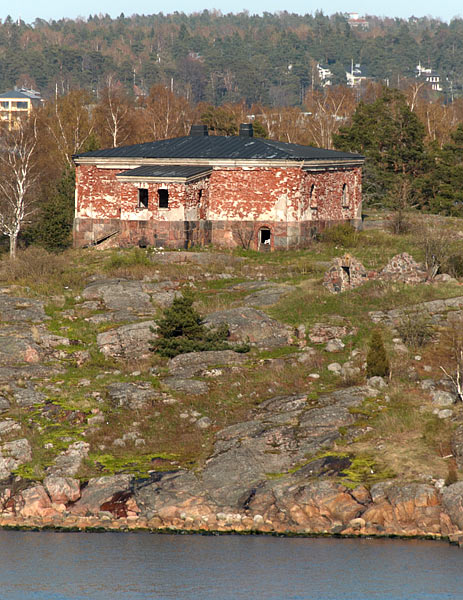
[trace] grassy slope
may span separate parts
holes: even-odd
[[[170,469],[177,466],[198,467],[210,453],[215,430],[246,418],[252,408],[267,398],[280,394],[306,391],[314,402],[320,393],[363,380],[347,381],[330,373],[325,367],[332,361],[344,362],[353,348],[362,351],[356,360],[359,364],[363,361],[373,326],[367,315],[368,310],[384,310],[437,298],[462,295],[462,288],[455,284],[409,286],[371,282],[354,291],[331,296],[320,284],[329,259],[348,251],[371,269],[381,268],[396,252],[409,251],[417,260],[423,257],[419,234],[396,236],[380,231],[371,231],[316,243],[308,250],[265,254],[237,251],[246,260],[225,270],[234,279],[220,279],[223,267],[219,262],[204,268],[193,265],[165,265],[152,262],[142,250],[108,251],[71,251],[59,256],[50,256],[37,249],[25,251],[14,265],[5,260],[0,266],[0,279],[16,293],[48,298],[49,330],[76,340],[73,346],[63,348],[64,373],[38,383],[49,402],[57,407],[53,418],[45,418],[39,408],[19,414],[13,409],[11,416],[19,419],[34,448],[34,461],[19,470],[20,474],[39,478],[58,452],[75,440],[84,439],[90,442],[92,451],[81,477],[127,470],[141,474],[150,469]],[[96,348],[96,333],[115,325],[90,326],[83,318],[94,313],[79,309],[76,298],[90,276],[97,274],[107,277],[149,278],[167,278],[196,287],[198,308],[204,313],[239,305],[246,293],[229,289],[234,282],[258,278],[297,285],[297,290],[266,311],[272,316],[294,326],[304,324],[308,329],[316,322],[350,323],[357,333],[346,340],[346,350],[334,356],[319,348],[308,364],[297,362],[298,346],[270,352],[251,351],[247,365],[237,372],[229,372],[211,383],[211,393],[205,396],[166,393],[159,378],[149,373],[154,364],[163,371],[166,362],[154,356],[146,364],[114,363],[103,358]],[[358,471],[349,475],[367,483],[392,473],[414,480],[422,480],[424,476],[445,477],[452,422],[439,420],[432,412],[429,397],[409,379],[409,367],[413,366],[420,376],[441,379],[440,366],[451,360],[445,342],[410,350],[408,358],[393,355],[390,331],[383,331],[392,364],[393,379],[386,394],[366,402],[361,411],[362,427],[343,431],[343,437],[335,450],[358,456]],[[113,381],[150,381],[161,395],[151,408],[138,412],[117,410],[108,403],[104,388]],[[146,440],[146,445],[138,448],[130,441],[123,447],[114,447],[111,442],[132,430]],[[209,417],[215,422],[212,429],[201,431],[189,423],[193,413]],[[97,411],[104,415],[105,422],[96,430],[88,430],[85,419]],[[451,236],[459,227],[458,220],[441,220],[439,225]],[[76,367],[75,353],[87,349],[91,355],[83,366]],[[320,374],[320,379],[312,380],[307,376],[314,371]],[[172,404],[162,401],[173,396],[178,401]],[[423,357],[419,362],[413,358],[417,352]]]

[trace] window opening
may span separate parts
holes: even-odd
[[[316,195],[315,184],[312,184],[310,189],[309,196],[310,207],[314,209],[316,209],[318,208]]]
[[[149,208],[148,207],[148,189],[143,188],[139,188],[138,191],[138,208],[145,209]]]
[[[349,202],[348,195],[347,184],[344,184],[342,188],[342,207],[345,208],[349,208]]]
[[[159,208],[168,208],[169,198],[168,190],[166,189],[160,189],[158,190],[159,204]]]
[[[203,193],[203,190],[201,189],[199,189],[198,194],[198,203],[201,202],[202,197]]]

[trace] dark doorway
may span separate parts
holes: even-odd
[[[270,251],[271,249],[271,230],[265,227],[260,229],[259,234],[259,250],[266,251]]]

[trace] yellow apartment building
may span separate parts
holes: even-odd
[[[5,92],[0,95],[0,121],[8,123],[9,130],[10,129],[14,128],[18,120],[25,116],[25,118],[29,116],[33,108],[41,105],[43,101],[39,92],[34,90],[20,89],[16,89],[14,90]]]

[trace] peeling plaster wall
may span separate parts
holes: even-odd
[[[208,217],[211,221],[230,220],[276,221],[285,222],[289,220],[294,221],[298,219],[299,209],[302,193],[302,184],[304,173],[300,168],[228,168],[214,169],[210,178],[210,192],[211,204]]]
[[[210,176],[190,184],[166,182],[118,182],[116,177],[123,169],[101,169],[92,165],[81,165],[77,167],[76,186],[76,215],[74,231],[75,245],[79,246],[91,243],[112,232],[119,231],[118,242],[121,246],[145,243],[156,246],[187,247],[193,244],[202,245],[212,243],[220,246],[233,247],[247,244],[254,249],[259,247],[259,229],[265,226],[271,230],[271,249],[306,246],[315,232],[331,224],[348,221],[358,222],[361,217],[361,168],[355,168],[318,172],[308,172],[296,167],[281,168],[269,167],[239,167],[215,168]],[[147,188],[149,193],[148,209],[138,209],[138,188]],[[161,187],[169,191],[169,209],[160,209],[158,205],[158,191]],[[347,185],[348,206],[342,206],[342,188]]]

